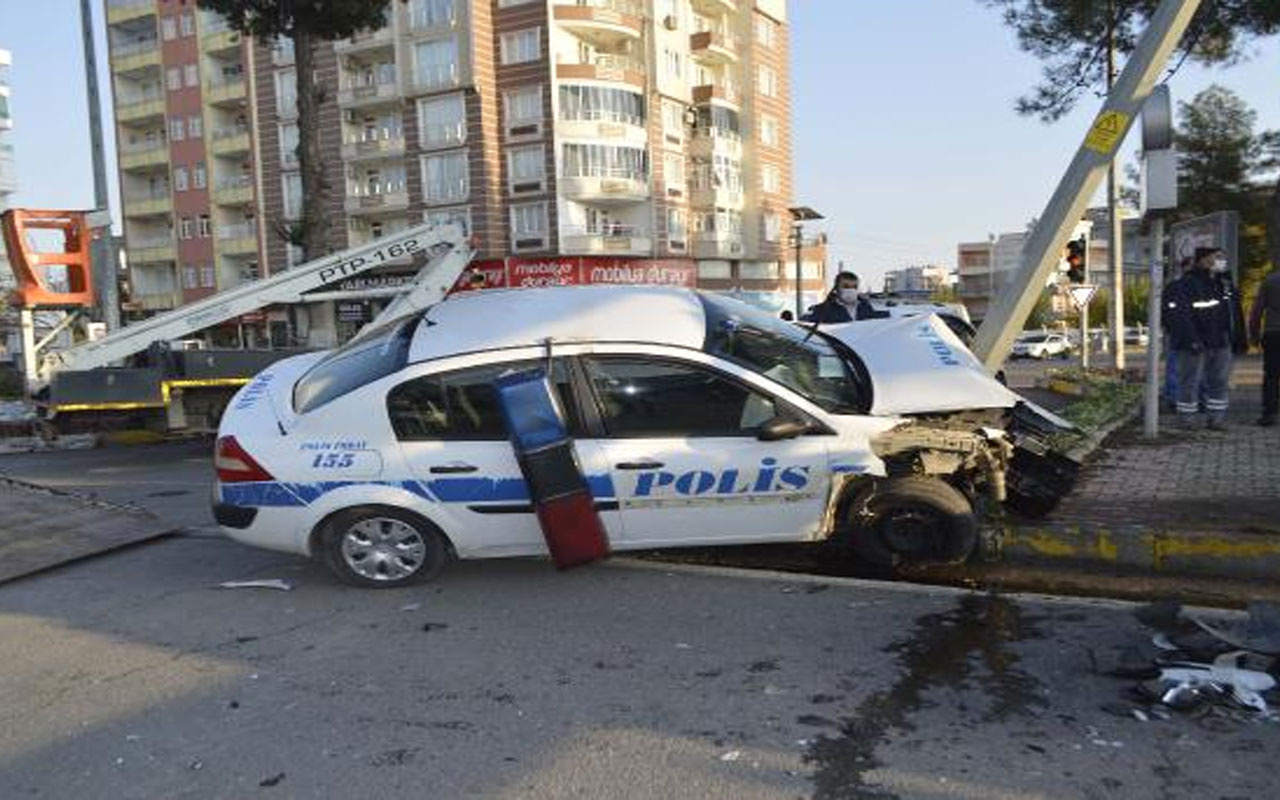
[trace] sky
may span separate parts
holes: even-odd
[[[1000,21],[998,13],[973,0],[790,0],[795,201],[818,210],[826,219],[806,229],[827,231],[832,262],[842,261],[876,288],[885,270],[926,263],[954,266],[957,243],[1023,229],[1028,220],[1039,216],[1103,100],[1089,95],[1071,115],[1052,125],[1016,115],[1012,104],[1038,79],[1039,62],[1018,50],[1013,34]],[[78,0],[0,0],[0,46],[13,52],[11,101],[19,188],[13,203],[26,207],[81,208],[92,205],[93,194]],[[1169,80],[1175,104],[1216,82],[1235,91],[1258,112],[1258,128],[1280,128],[1280,36],[1257,48],[1249,62],[1212,71],[1187,63]],[[116,180],[101,0],[92,0],[111,180]],[[1136,130],[1120,151],[1130,155],[1140,146]]]

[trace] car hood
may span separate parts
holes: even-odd
[[[967,409],[1012,407],[1023,399],[994,378],[941,319],[935,315],[905,318],[869,320],[821,326],[820,330],[852,348],[866,365],[873,387],[872,415],[890,415],[951,412]]]

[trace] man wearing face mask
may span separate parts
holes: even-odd
[[[875,310],[866,296],[860,293],[858,276],[851,272],[843,271],[837,274],[833,288],[823,302],[810,308],[808,312],[802,317],[803,321],[827,324],[888,317],[890,312]]]
[[[1243,317],[1237,295],[1228,275],[1225,254],[1219,248],[1197,248],[1191,270],[1167,288],[1164,303],[1171,349],[1176,353],[1177,379],[1176,413],[1184,427],[1191,427],[1199,410],[1202,385],[1209,430],[1226,430],[1225,418],[1228,407],[1228,386],[1233,349],[1239,351],[1244,342]]]

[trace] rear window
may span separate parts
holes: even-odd
[[[410,344],[421,315],[415,314],[409,317],[403,317],[348,343],[323,359],[302,376],[294,387],[293,398],[294,408],[297,413],[304,414],[322,406],[343,395],[399,370],[407,363]]]

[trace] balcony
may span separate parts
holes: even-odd
[[[597,255],[642,256],[652,254],[652,240],[647,231],[633,226],[623,225],[611,225],[609,226],[571,226],[564,229],[560,239],[562,252],[567,255]]]
[[[394,48],[394,38],[392,29],[388,26],[371,32],[358,33],[350,38],[338,40],[334,44],[334,48],[337,53],[342,54]]]
[[[246,83],[243,75],[214,78],[206,81],[204,98],[207,103],[214,105],[240,104],[246,98]]]
[[[602,169],[592,174],[578,175],[567,175],[559,179],[559,184],[565,197],[578,201],[589,202],[598,205],[617,205],[648,201],[650,194],[648,175],[644,173],[619,169]]]
[[[338,102],[341,107],[360,107],[398,101],[401,96],[398,81],[392,80],[370,83],[350,83],[338,91]]]
[[[222,253],[230,255],[248,255],[257,253],[257,230],[255,224],[248,222],[218,226],[216,233],[219,249]]]
[[[126,247],[130,265],[160,262],[173,262],[176,258],[176,246],[171,236],[129,240]]]
[[[716,17],[723,14],[734,14],[737,10],[737,4],[736,0],[691,0],[690,4],[694,11],[707,16]]]
[[[556,78],[560,80],[593,80],[614,82],[627,84],[643,90],[645,86],[646,65],[641,61],[617,55],[599,55],[587,63],[556,63]]]
[[[151,0],[107,0],[107,25],[117,24],[155,14],[155,3]]]
[[[731,259],[742,258],[744,251],[743,241],[740,234],[726,232],[706,231],[692,233],[692,254],[694,258],[705,259]]]
[[[139,217],[159,215],[167,215],[172,213],[172,202],[170,194],[167,189],[161,192],[126,193],[123,197],[126,217]]]
[[[704,31],[690,35],[690,51],[693,58],[703,63],[715,66],[733,64],[738,61],[738,47],[735,41],[721,33],[713,31]]]
[[[231,54],[240,51],[242,38],[240,33],[223,26],[205,29],[202,39],[202,44],[205,51],[210,54]]]
[[[396,157],[404,155],[406,143],[401,130],[392,128],[387,128],[372,132],[363,132],[348,136],[342,147],[342,156],[344,160],[353,161]]]
[[[699,128],[690,140],[689,149],[690,155],[696,158],[710,158],[717,155],[724,156],[736,160],[741,160],[742,145],[740,135],[735,131],[713,127],[711,128]]]
[[[562,27],[595,47],[610,50],[630,40],[639,40],[643,33],[643,10],[640,4],[629,0],[578,0],[578,3],[557,2],[554,8],[554,19]]]
[[[161,61],[161,53],[159,45],[159,40],[153,37],[147,37],[112,46],[110,52],[111,67],[117,73],[128,73],[151,67],[159,68]]]
[[[739,91],[731,84],[705,84],[692,87],[692,96],[694,104],[706,103],[715,100],[729,104],[736,105],[740,102]]]
[[[372,182],[349,183],[344,205],[346,212],[350,214],[375,214],[406,210],[409,204],[407,186],[403,177]]]
[[[136,94],[122,94],[116,109],[116,121],[123,123],[140,123],[155,120],[163,120],[165,115],[165,102],[163,92],[156,91]]]
[[[252,177],[246,174],[219,179],[212,192],[213,201],[217,204],[224,205],[240,205],[253,201],[253,190]]]
[[[223,128],[215,129],[212,134],[212,152],[217,155],[243,155],[248,154],[251,145],[248,127],[236,126]]]
[[[742,210],[744,204],[744,195],[740,185],[733,187],[721,184],[710,186],[703,184],[694,183],[691,187],[689,198],[691,206],[704,209],[719,208]]]
[[[141,170],[157,168],[168,164],[168,150],[167,143],[163,140],[156,141],[145,141],[133,144],[122,145],[119,156],[119,165],[121,170]]]

